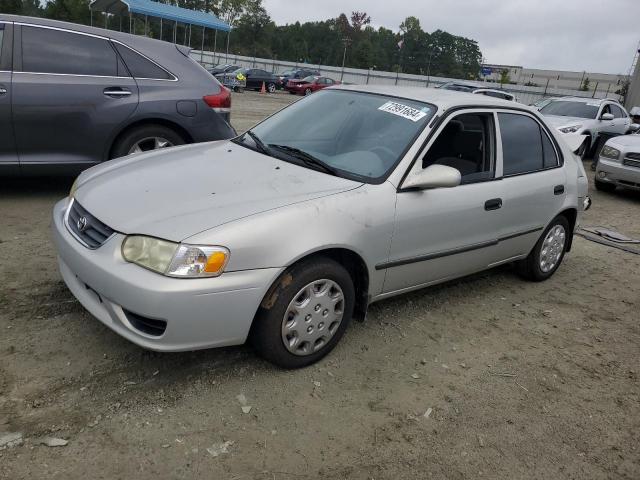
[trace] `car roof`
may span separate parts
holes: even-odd
[[[566,101],[581,103],[595,103],[600,104],[606,101],[614,103],[619,104],[616,100],[607,98],[603,99],[591,98],[584,97],[566,96],[567,97],[562,97],[554,99],[554,101],[559,101],[557,100]]]
[[[332,87],[330,89],[354,91],[399,97],[432,104],[444,110],[461,106],[475,106],[486,107],[509,108],[513,109],[515,104],[520,109],[526,110],[535,113],[538,111],[522,104],[516,104],[512,101],[477,94],[434,88],[394,86],[376,85],[346,85],[342,84],[338,86]]]

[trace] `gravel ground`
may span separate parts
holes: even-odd
[[[334,352],[319,364],[300,371],[278,371],[244,347],[175,354],[146,352],[117,336],[84,311],[67,290],[58,274],[49,229],[52,204],[67,193],[71,178],[21,180],[2,179],[0,189],[0,479],[134,478],[141,479],[269,479],[344,478],[367,479],[428,478],[467,479],[640,479],[640,327],[640,257],[576,237],[574,247],[555,276],[545,283],[526,283],[505,267],[373,305],[366,323],[354,322]],[[626,192],[606,194],[593,191],[594,206],[585,216],[584,225],[605,225],[640,239],[640,195]],[[239,131],[296,98],[285,94],[269,96],[247,93],[234,95],[233,122]],[[50,447],[41,443],[43,436],[68,440],[67,446]]]

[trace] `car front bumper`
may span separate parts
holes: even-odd
[[[99,320],[114,331],[139,346],[155,351],[181,351],[241,344],[245,342],[255,314],[267,290],[283,270],[279,268],[227,272],[216,278],[180,279],[166,277],[125,261],[121,254],[121,245],[124,235],[116,233],[96,250],[87,249],[71,235],[63,221],[68,199],[56,203],[53,214],[53,238],[57,249],[60,272],[69,289],[82,305]],[[138,328],[134,319],[139,317],[167,325],[161,335],[150,335]]]
[[[630,166],[621,164],[622,160],[618,161],[613,161],[607,158],[600,156],[597,163],[596,170],[596,178],[598,181],[615,184],[627,188],[638,190],[640,190],[640,167]]]

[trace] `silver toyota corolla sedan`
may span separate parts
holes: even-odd
[[[234,140],[178,147],[106,162],[79,175],[68,197],[54,206],[53,227],[61,274],[73,294],[97,318],[120,335],[143,347],[160,351],[178,351],[241,344],[250,339],[260,354],[277,365],[289,368],[301,367],[319,360],[336,345],[353,317],[363,319],[372,302],[514,261],[525,278],[541,281],[554,274],[571,245],[572,234],[581,211],[588,206],[587,180],[581,163],[567,145],[533,108],[485,96],[424,88],[344,86],[325,90],[285,108]]]

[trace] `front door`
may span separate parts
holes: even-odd
[[[11,121],[12,70],[12,24],[0,23],[0,175],[16,174],[19,172],[18,159],[15,147],[14,136]]]
[[[67,170],[63,167],[86,168],[103,160],[108,154],[108,141],[135,110],[138,102],[138,87],[109,40],[100,37],[59,29],[23,25],[17,29],[13,83],[13,120],[16,144],[22,170],[44,174]]]
[[[387,271],[384,287],[385,294],[419,287],[468,274],[484,269],[498,261],[499,257],[497,242],[502,220],[502,183],[496,180],[495,116],[490,112],[475,110],[460,113],[449,120],[439,131],[417,168],[425,168],[434,164],[448,165],[461,171],[462,184],[456,187],[414,191],[398,191],[397,198],[395,228],[388,262],[376,267]]]

